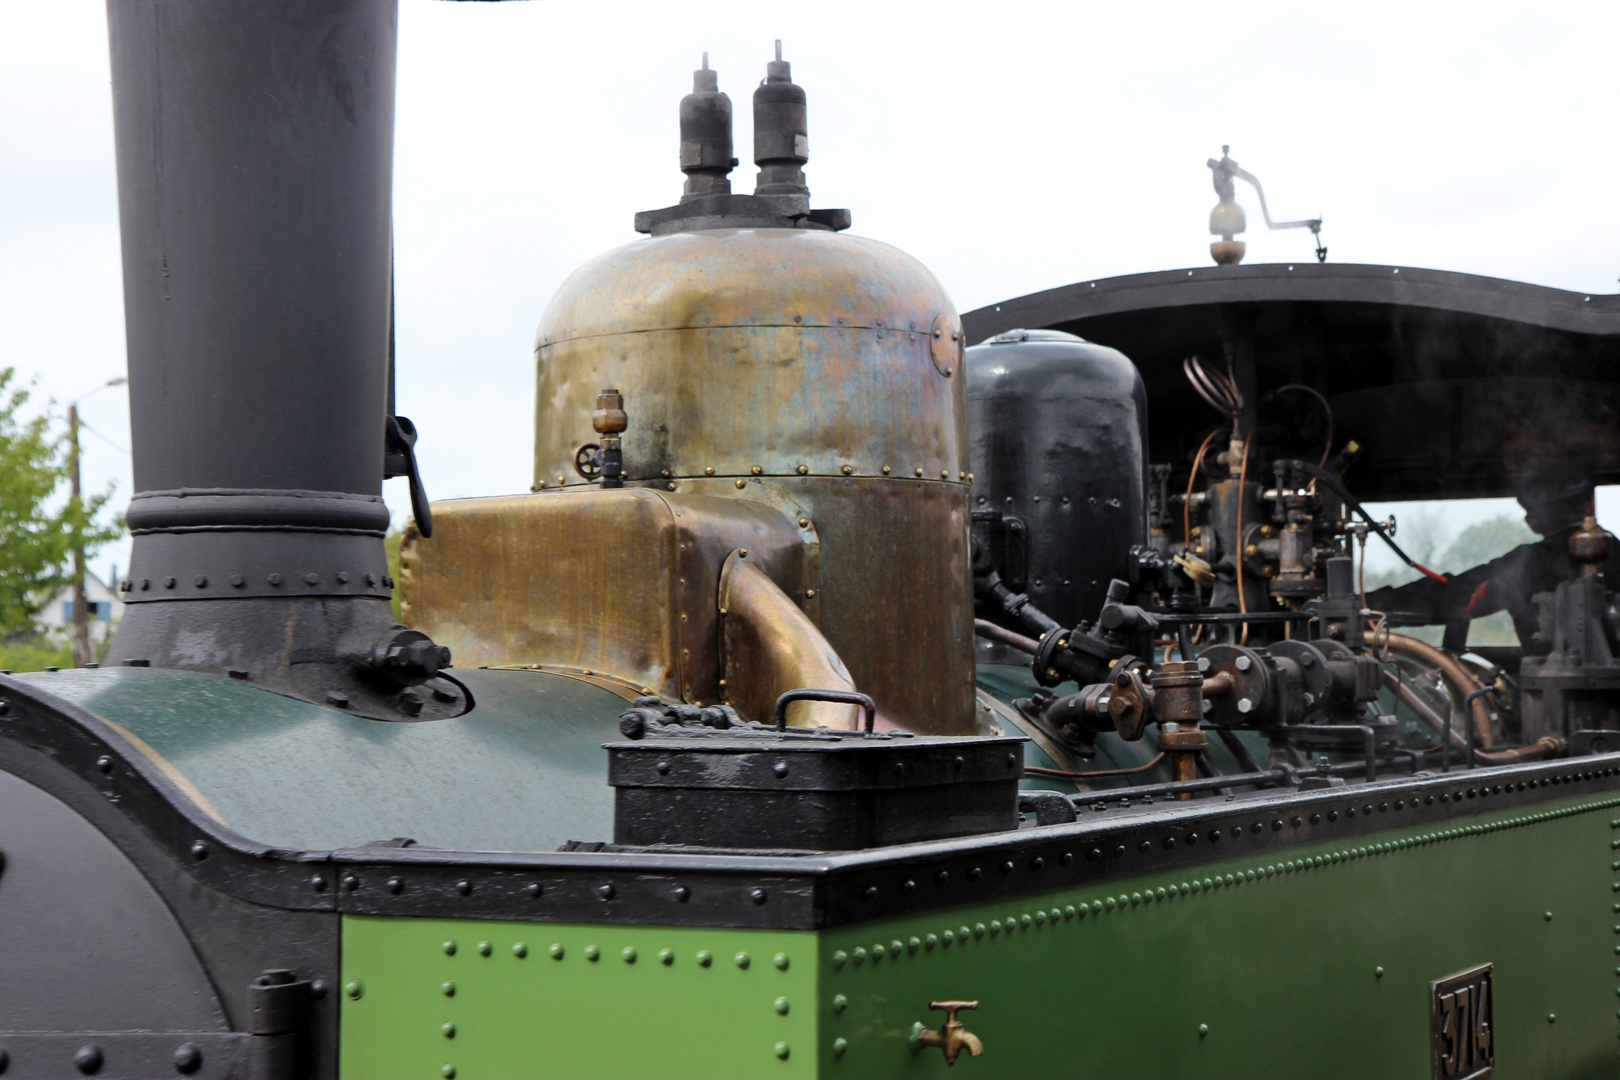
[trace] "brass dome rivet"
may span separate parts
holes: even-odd
[[[921,467],[917,467],[915,470],[915,475],[920,478],[920,477],[924,476],[924,469]]]
[[[799,475],[806,475],[809,471],[809,466],[802,464],[797,466],[797,471]]]
[[[798,521],[799,528],[807,528],[810,526],[810,522],[808,518],[801,517]]]
[[[959,340],[961,335],[959,331],[953,330],[951,337],[952,340],[955,341]]]
[[[816,594],[816,589],[808,589],[805,593],[806,599],[813,599]]]
[[[936,327],[932,332],[932,336],[937,339],[942,337],[942,330]]]
[[[738,553],[740,558],[746,558],[748,555],[748,549],[739,549]]]
[[[966,481],[969,475],[965,472],[959,472],[959,479],[965,481]]]
[[[948,480],[949,476],[948,470],[942,470],[940,475],[942,480]]]
[[[671,491],[675,491],[677,489],[677,485],[674,481],[667,483],[667,489]]]
[[[842,466],[841,472],[846,476],[852,474],[854,470],[851,465],[846,464]]]
[[[671,477],[671,470],[666,469],[661,472],[662,477],[667,479]]]
[[[704,471],[705,475],[712,476],[715,474],[715,469],[712,467],[706,467]]]
[[[762,467],[758,465],[751,466],[751,473],[754,475],[761,475],[763,471]]]
[[[746,484],[746,481],[742,479],[736,479],[735,484],[736,488],[741,489],[745,488]]]
[[[542,480],[530,486],[531,493],[543,490],[546,486],[546,482]]]
[[[889,475],[891,472],[891,467],[887,465],[883,465],[881,469],[882,475]]]
[[[557,482],[559,485],[563,485],[566,483],[564,475],[560,474],[557,477]]]
[[[948,366],[944,369],[943,374],[947,377],[951,377],[953,374],[953,367]]]

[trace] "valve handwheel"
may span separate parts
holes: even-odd
[[[580,476],[588,481],[596,481],[601,474],[602,455],[602,447],[596,443],[584,443],[577,448],[574,456],[573,467]]]

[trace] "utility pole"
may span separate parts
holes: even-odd
[[[82,667],[95,660],[90,641],[88,601],[84,586],[86,575],[84,538],[83,501],[81,483],[81,464],[79,403],[106,388],[126,385],[126,376],[117,376],[68,402],[67,416],[70,451],[70,507],[75,530],[71,552],[73,569],[71,642],[75,667]]]
[[[89,635],[89,622],[84,582],[86,573],[82,523],[81,518],[83,509],[80,462],[79,418],[77,401],[68,405],[68,422],[70,446],[71,484],[70,501],[75,531],[73,546],[72,633],[73,660],[76,667],[83,667],[93,660]]]

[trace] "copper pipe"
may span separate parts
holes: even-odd
[[[1190,534],[1191,499],[1193,495],[1198,473],[1210,443],[1225,429],[1218,428],[1207,435],[1198,450],[1193,461],[1184,502],[1184,532],[1183,541],[1185,554],[1191,555]]]
[[[1226,672],[1220,672],[1203,680],[1201,688],[1202,697],[1207,698],[1223,696],[1230,692],[1232,688],[1232,679],[1230,674]]]
[[[1240,613],[1247,614],[1246,597],[1244,589],[1243,569],[1246,558],[1246,545],[1243,526],[1243,510],[1246,499],[1246,480],[1252,441],[1256,432],[1252,429],[1244,438],[1242,445],[1242,458],[1239,471],[1237,495],[1235,573]],[[1239,645],[1246,645],[1249,634],[1249,623],[1245,621],[1242,625]]]
[[[975,635],[996,641],[1032,655],[1036,654],[1039,648],[1039,643],[1033,639],[1006,629],[987,620],[974,619]]]
[[[1080,772],[1033,766],[1025,766],[1024,772],[1041,775],[1072,779],[1103,777],[1135,774],[1149,771],[1161,763],[1166,755],[1161,751],[1146,763],[1138,767]]]
[[[1496,751],[1475,750],[1473,756],[1475,763],[1487,765],[1508,765],[1559,756],[1565,749],[1564,741],[1548,735],[1530,745]],[[1446,732],[1446,722],[1403,681],[1386,669],[1383,674],[1385,684],[1443,739]],[[1467,738],[1453,729],[1450,733],[1453,748],[1466,752],[1468,748]]]
[[[1387,647],[1401,651],[1442,671],[1457,692],[1463,697],[1482,687],[1481,683],[1455,659],[1441,650],[1410,636],[1390,633],[1385,636]],[[1482,696],[1472,702],[1472,714],[1477,744],[1486,749],[1496,744],[1491,721],[1491,710]]]

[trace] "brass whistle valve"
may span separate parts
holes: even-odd
[[[596,408],[592,416],[593,429],[601,435],[600,486],[604,488],[623,488],[623,461],[620,434],[627,429],[628,421],[623,405],[623,398],[618,389],[602,389],[596,400]]]
[[[947,1020],[939,1031],[929,1030],[919,1022],[914,1025],[912,1042],[915,1048],[939,1047],[943,1051],[947,1065],[954,1065],[961,1052],[965,1049],[972,1056],[981,1056],[983,1052],[983,1043],[978,1037],[966,1029],[956,1015],[961,1010],[977,1010],[979,1001],[941,1001],[929,1003],[929,1010],[946,1011]]]

